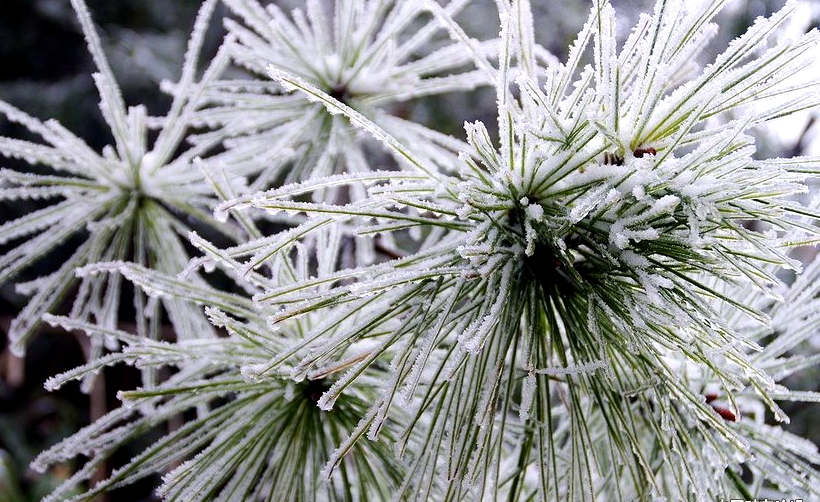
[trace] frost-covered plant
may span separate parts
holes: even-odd
[[[294,359],[293,377],[302,378],[315,366],[340,357],[340,347],[376,343],[369,356],[339,379],[318,402],[326,410],[363,369],[389,353],[394,375],[360,427],[376,439],[381,421],[398,405],[414,409],[410,428],[427,427],[430,444],[413,454],[413,471],[446,467],[447,498],[458,499],[467,486],[488,494],[522,484],[527,470],[506,461],[526,444],[553,455],[538,471],[545,498],[592,495],[628,461],[635,486],[654,486],[656,475],[638,438],[624,433],[640,410],[637,404],[615,406],[614,397],[630,390],[616,385],[622,373],[661,396],[653,411],[671,428],[669,434],[689,435],[688,424],[668,420],[674,406],[681,406],[686,420],[706,423],[708,435],[736,448],[727,462],[751,460],[741,433],[703,403],[702,395],[678,383],[680,375],[667,361],[670,356],[713,373],[728,395],[742,388],[754,388],[775,412],[772,380],[744,350],[751,342],[719,316],[715,300],[767,326],[767,314],[747,304],[748,287],[776,297],[777,279],[767,265],[800,268],[785,253],[789,246],[817,241],[816,210],[791,200],[807,170],[816,169],[817,159],[755,160],[754,140],[745,133],[762,122],[817,105],[816,32],[791,40],[771,40],[796,7],[793,1],[769,19],[761,19],[710,64],[700,69],[693,61],[717,28],[709,22],[724,2],[657,3],[653,15],[642,17],[620,51],[616,51],[614,10],[604,2],[596,3],[565,64],[538,68],[526,2],[501,3],[502,31],[497,84],[500,145],[495,147],[483,123],[467,124],[470,151],[463,152],[460,176],[441,174],[373,122],[288,70],[270,66],[272,78],[349,117],[418,167],[419,180],[389,180],[369,190],[369,198],[342,205],[293,201],[314,189],[363,181],[351,177],[311,180],[225,205],[250,205],[273,212],[303,212],[312,218],[294,231],[271,237],[269,246],[235,268],[245,272],[267,261],[274,269],[288,254],[293,237],[327,225],[345,225],[359,235],[397,233],[412,228],[427,238],[420,248],[390,262],[350,268],[258,294],[256,302],[280,309],[271,322],[332,308],[322,328],[360,318],[341,340],[318,328],[270,362],[263,375]],[[608,465],[592,460],[592,433],[581,426],[588,401],[602,408],[613,461]],[[716,496],[720,490],[686,470],[677,479],[682,492]],[[570,427],[569,470],[558,469],[553,428]],[[439,20],[451,27],[456,23],[438,8]],[[656,453],[675,463],[674,448]],[[594,62],[585,68],[580,62],[588,49]],[[560,397],[566,413],[552,413]],[[549,468],[568,476],[557,483]],[[507,443],[523,429],[522,443]],[[724,285],[747,284],[730,292]],[[398,317],[401,327],[385,329]]]
[[[72,1],[98,71],[93,77],[100,95],[100,110],[114,141],[99,154],[54,120],[42,122],[0,100],[0,110],[7,119],[21,125],[42,142],[0,137],[0,155],[23,160],[31,166],[30,170],[0,170],[0,201],[33,199],[45,202],[42,208],[0,225],[0,243],[10,244],[0,259],[0,282],[11,281],[65,243],[80,242],[71,255],[58,268],[31,281],[16,285],[20,291],[33,297],[13,321],[9,335],[13,352],[23,354],[26,342],[38,327],[42,315],[59,307],[79,281],[70,314],[76,319],[91,319],[103,326],[116,327],[121,298],[121,277],[104,275],[74,277],[78,268],[101,261],[129,260],[173,275],[185,267],[189,258],[184,245],[191,219],[233,239],[240,239],[239,231],[213,218],[212,209],[219,200],[202,172],[193,165],[193,159],[215,146],[203,143],[192,149],[183,144],[202,84],[196,80],[196,66],[206,27],[217,2],[204,2],[191,39],[179,85],[186,93],[177,93],[166,117],[148,117],[144,106],[126,107],[83,0]],[[178,336],[203,336],[213,331],[204,317],[189,305],[169,298],[164,304]],[[159,304],[146,304],[143,294],[133,296],[140,334],[158,336]]]
[[[819,106],[818,31],[789,38],[780,29],[795,14],[796,0],[754,25],[708,65],[696,61],[718,29],[712,21],[726,1],[657,2],[652,15],[643,15],[621,46],[616,41],[616,16],[608,2],[597,0],[565,63],[555,62],[534,43],[534,25],[527,0],[498,0],[501,30],[496,62],[452,18],[462,4],[337,2],[333,31],[318,1],[289,19],[276,8],[232,0],[226,3],[248,26],[231,22],[224,52],[251,72],[266,71],[272,83],[178,84],[173,95],[197,106],[196,124],[217,126],[192,138],[197,152],[233,135],[224,154],[205,161],[213,183],[222,199],[217,215],[234,214],[252,238],[226,249],[192,233],[188,241],[202,253],[181,274],[140,264],[95,260],[81,269],[84,278],[123,277],[154,298],[204,307],[212,324],[227,335],[169,342],[147,339],[84,316],[46,317],[51,323],[122,343],[122,349],[48,381],[51,389],[120,361],[144,368],[170,368],[164,381],[120,394],[126,405],[40,455],[37,468],[81,456],[90,460],[51,497],[60,501],[79,486],[81,501],[157,472],[168,472],[159,493],[168,500],[546,500],[683,498],[700,500],[781,493],[803,498],[819,495],[818,448],[767,420],[788,421],[778,401],[820,401],[817,393],[789,391],[782,380],[819,361],[798,351],[820,324],[820,260],[802,270],[791,250],[818,241],[818,202],[799,202],[806,178],[820,173],[820,158],[758,159],[752,132],[759,124]],[[456,43],[442,50],[496,83],[498,139],[480,122],[466,123],[466,144],[405,123],[408,134],[374,106],[404,96],[397,90],[428,75],[392,53],[402,42],[368,44],[393,28],[411,31],[425,11],[435,19],[417,26],[425,38],[441,25]],[[163,437],[94,486],[83,486],[118,447],[195,408],[197,417]],[[329,159],[343,150],[367,162],[356,132],[380,141],[400,163],[402,171],[330,168]],[[285,176],[290,184],[237,197],[229,177],[233,166],[246,175],[258,170],[255,189]],[[376,73],[375,60],[397,87],[354,87],[358,71]],[[252,221],[262,209],[289,224],[263,237]],[[191,279],[217,268],[235,282],[222,290]],[[378,240],[379,258],[350,253],[349,238]],[[320,149],[313,151],[300,120],[336,124],[312,129]],[[451,149],[460,145],[457,170],[447,169]],[[789,287],[777,275],[786,269],[798,275]],[[333,128],[343,132],[346,147],[331,142]],[[344,51],[355,40],[365,47],[360,53]],[[184,98],[188,88],[211,101]],[[464,87],[463,75],[445,81]]]
[[[431,18],[420,2],[358,0],[329,2],[307,1],[305,10],[295,8],[289,16],[275,4],[261,5],[255,0],[226,0],[225,4],[242,22],[229,18],[225,22],[228,34],[224,48],[236,65],[248,73],[237,77],[235,70],[207,87],[202,109],[196,116],[197,122],[216,129],[201,136],[208,139],[215,135],[226,136],[225,144],[231,155],[222,161],[245,166],[251,173],[258,173],[252,184],[253,190],[265,189],[275,182],[292,182],[340,172],[364,172],[383,165],[386,160],[367,147],[360,134],[342,117],[330,115],[323,107],[301,97],[283,92],[282,87],[267,77],[268,64],[283,69],[301,77],[326,93],[360,111],[409,144],[428,144],[430,163],[451,167],[462,142],[395,115],[395,104],[436,94],[468,90],[491,83],[485,71],[471,69],[471,58],[458,43],[451,43],[441,37],[441,27]],[[453,16],[464,8],[466,0],[454,0],[445,9]],[[495,51],[495,42],[475,43],[477,50],[487,53]],[[365,196],[354,189],[352,196]]]
[[[389,375],[385,366],[375,365],[366,369],[360,380],[345,390],[333,410],[321,410],[315,404],[343,370],[368,354],[363,349],[298,381],[275,374],[261,375],[261,370],[292,341],[322,324],[320,316],[296,319],[272,331],[266,319],[271,312],[257,307],[246,295],[220,291],[208,286],[191,286],[185,277],[171,277],[135,264],[111,263],[87,267],[87,274],[117,271],[155,297],[172,296],[178,300],[208,305],[206,311],[213,324],[232,335],[223,339],[182,340],[175,343],[157,341],[65,317],[45,316],[53,325],[87,332],[91,337],[115,340],[123,345],[123,349],[50,379],[45,387],[55,390],[71,380],[82,379],[106,366],[121,363],[158,370],[173,369],[174,376],[154,386],[119,394],[126,404],[41,454],[32,465],[38,469],[82,455],[90,460],[73,477],[62,484],[47,500],[61,500],[75,492],[123,445],[142,438],[181,413],[198,410],[198,418],[162,438],[78,498],[84,500],[164,470],[169,470],[157,492],[169,500],[388,500],[403,478],[403,464],[396,462],[389,442],[356,442],[349,436],[378,394],[379,387]],[[293,263],[284,263],[271,278],[252,273],[235,277],[244,291],[262,291],[274,281],[282,284],[308,280],[308,248],[298,245]],[[316,266],[321,270],[331,270],[345,249],[340,233],[333,228],[320,236],[317,245],[327,250]],[[201,249],[223,254],[194,234],[191,242]],[[394,421],[385,424],[383,436],[392,439],[397,432]],[[249,251],[241,244],[227,253],[237,255]],[[229,272],[227,255],[219,263]],[[328,463],[335,467],[325,482]],[[194,453],[201,451],[194,459],[182,463]]]
[[[141,437],[180,413],[199,407],[198,417],[163,437],[79,498],[83,499],[169,469],[158,492],[168,500],[351,500],[373,499],[419,500],[464,499],[470,496],[470,486],[444,485],[434,464],[425,466],[415,462],[396,462],[386,445],[398,442],[415,455],[427,448],[442,447],[435,436],[409,435],[407,415],[386,422],[378,442],[357,441],[359,435],[347,436],[351,430],[366,432],[355,424],[379,395],[378,388],[389,376],[384,365],[371,366],[340,395],[332,410],[319,410],[314,404],[337,378],[337,372],[370,355],[365,345],[347,353],[347,358],[309,373],[306,379],[295,382],[275,375],[260,376],[260,371],[292,340],[320,327],[339,344],[343,342],[345,325],[328,328],[315,315],[284,321],[272,332],[267,324],[268,309],[261,309],[244,297],[206,288],[190,288],[181,279],[163,276],[137,265],[112,265],[140,286],[159,294],[174,292],[179,299],[220,306],[208,310],[212,322],[232,334],[228,339],[186,340],[171,344],[60,317],[48,317],[51,324],[121,341],[122,351],[50,379],[46,386],[52,390],[111,364],[126,362],[142,367],[178,368],[180,372],[155,387],[120,393],[125,405],[40,455],[34,465],[39,468],[80,455],[92,459],[47,500],[62,500],[122,445]],[[551,439],[543,451],[536,443],[545,425],[511,426],[506,440],[510,445],[501,473],[509,476],[484,498],[526,500],[554,490],[560,498],[577,499],[592,493],[600,500],[632,500],[659,492],[686,499],[692,489],[699,500],[710,500],[727,493],[739,493],[750,499],[764,491],[769,480],[800,494],[814,493],[818,475],[810,465],[820,460],[815,444],[766,423],[767,399],[817,402],[820,396],[810,392],[794,392],[777,385],[764,396],[752,388],[728,390],[716,372],[693,363],[681,354],[667,354],[662,367],[653,367],[637,354],[624,353],[613,357],[611,370],[616,377],[601,397],[579,394],[571,402],[562,390],[534,395],[533,414],[543,405],[553,421]],[[779,381],[817,362],[817,357],[791,352],[815,333],[820,313],[820,260],[816,260],[795,283],[783,291],[784,303],[757,291],[747,296],[748,304],[769,315],[778,331],[776,342],[764,343],[774,333],[732,307],[716,306],[728,325],[752,344],[760,343],[764,349],[746,348],[758,367]],[[571,460],[576,454],[614,475],[584,479]],[[691,390],[697,398],[692,401],[678,401],[660,391],[666,386]],[[738,446],[755,460],[744,465],[751,475],[745,483],[737,466]],[[716,437],[715,429],[735,429],[737,443],[729,446]],[[304,247],[297,268],[286,267],[283,277],[306,274]],[[620,444],[636,447],[626,458],[617,458]],[[646,482],[640,479],[644,467],[655,474]],[[518,469],[524,470],[530,481],[515,479]],[[624,428],[611,428],[612,419],[624,422]],[[581,373],[576,383],[583,387],[589,384]],[[328,482],[322,481],[328,467],[334,468]],[[209,249],[207,242],[194,238],[200,248]],[[515,422],[521,417],[514,413],[506,419]]]
[[[104,365],[123,361],[145,368],[176,369],[174,376],[153,387],[120,393],[124,405],[40,455],[33,465],[38,469],[81,455],[90,459],[76,474],[48,496],[48,500],[65,500],[123,445],[139,439],[159,427],[164,427],[181,413],[198,410],[197,417],[169,433],[137,455],[131,461],[81,495],[84,500],[159,472],[169,471],[157,492],[164,500],[277,500],[388,500],[404,473],[387,442],[352,442],[329,480],[321,475],[337,446],[347,438],[376,396],[385,370],[373,369],[366,378],[349,388],[332,411],[320,410],[315,403],[333,382],[333,374],[299,382],[277,377],[249,378],[245,373],[246,368],[265,364],[281,347],[283,338],[266,333],[265,321],[249,301],[235,297],[230,312],[247,315],[244,326],[215,310],[210,313],[215,324],[228,327],[232,337],[225,339],[185,340],[171,344],[54,316],[48,320],[69,329],[85,330],[93,336],[111,337],[124,345],[122,351],[50,380],[46,386],[55,389],[71,378],[80,378]],[[310,322],[294,321],[284,329],[295,333],[310,329]],[[145,269],[136,272],[147,278],[151,272]],[[386,426],[386,437],[391,437],[391,425]],[[210,298],[214,300],[221,294],[211,291]]]

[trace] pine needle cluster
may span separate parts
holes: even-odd
[[[35,294],[11,334],[19,352],[39,321],[87,333],[98,348],[86,365],[48,380],[50,390],[119,363],[144,369],[144,385],[119,393],[124,405],[38,456],[37,469],[80,456],[88,461],[47,500],[85,500],[156,473],[165,474],[157,493],[165,500],[713,500],[769,494],[807,498],[820,495],[817,446],[781,428],[788,419],[779,402],[820,402],[816,392],[789,390],[783,381],[820,361],[806,346],[820,325],[820,260],[803,265],[794,251],[820,242],[819,200],[803,197],[820,168],[817,157],[759,159],[754,133],[758,126],[820,106],[820,33],[785,34],[800,4],[792,0],[769,18],[760,18],[711,61],[698,63],[719,29],[713,20],[726,1],[658,1],[619,42],[616,12],[606,0],[597,0],[562,63],[535,42],[536,26],[527,0],[498,0],[499,37],[478,42],[457,20],[468,2],[346,0],[328,4],[314,0],[291,13],[250,0],[227,0],[226,37],[213,59],[199,71],[198,54],[216,2],[206,0],[197,19],[180,81],[163,87],[175,97],[167,117],[147,118],[142,107],[125,109],[83,0],[72,0],[99,71],[95,79],[115,143],[98,155],[54,122],[42,123],[1,102],[1,112],[43,138],[44,144],[1,138],[0,151],[55,171],[46,175],[3,170],[2,199],[39,198],[58,201],[0,227],[1,242],[18,242],[0,258],[0,280],[10,280],[72,234],[87,239],[59,271],[18,287]],[[495,89],[497,123],[466,122],[464,141],[398,116],[401,102],[480,87]],[[156,442],[95,484],[89,482],[119,447],[157,430],[167,431]],[[138,333],[121,330],[117,315],[123,279],[135,285]],[[161,305],[178,334],[175,340],[157,339]],[[70,313],[58,310],[79,281]],[[187,417],[180,428],[166,429],[179,416]]]

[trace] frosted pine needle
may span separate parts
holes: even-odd
[[[127,363],[174,375],[154,385],[119,392],[124,405],[41,454],[32,465],[37,469],[81,456],[86,458],[84,467],[50,494],[45,501],[92,500],[102,493],[157,474],[165,474],[157,494],[168,500],[225,500],[338,501],[366,499],[387,500],[400,483],[403,467],[395,461],[388,442],[354,441],[340,454],[336,447],[359,428],[370,404],[377,398],[378,384],[386,378],[384,368],[369,368],[358,381],[341,392],[332,411],[319,409],[317,402],[336,382],[341,369],[329,368],[297,382],[279,373],[262,374],[271,357],[288,348],[317,322],[307,318],[292,321],[273,333],[266,322],[264,310],[256,310],[247,298],[206,287],[185,288],[185,281],[132,265],[121,264],[117,269],[152,296],[172,296],[179,301],[210,304],[207,314],[215,326],[228,332],[230,337],[167,342],[155,340],[63,317],[45,316],[50,323],[68,330],[82,330],[93,338],[105,337],[122,343],[122,349],[51,379],[45,384],[51,391],[114,364]],[[103,480],[89,484],[94,469],[108,461],[122,445],[144,441],[148,432],[165,429],[176,416],[196,411],[196,418],[165,434]],[[384,424],[383,438],[393,437],[393,421]],[[283,274],[291,279],[307,279],[292,268]],[[331,461],[336,470],[326,479],[323,473]],[[197,238],[202,247],[208,244]]]
[[[362,0],[332,2],[306,1],[306,9],[296,9],[288,14],[275,4],[261,5],[255,0],[227,0],[226,4],[237,19],[227,19],[228,41],[225,46],[237,66],[248,72],[246,78],[224,78],[209,85],[205,94],[207,106],[197,114],[198,122],[218,129],[203,135],[202,140],[225,135],[231,164],[259,174],[252,186],[256,189],[264,189],[283,181],[290,182],[344,172],[362,172],[374,168],[384,168],[389,159],[368,145],[343,117],[335,116],[300,95],[283,93],[280,85],[268,79],[268,67],[297,75],[339,101],[365,114],[410,144],[416,144],[429,162],[451,168],[455,158],[453,150],[464,146],[460,141],[398,116],[395,104],[435,94],[468,90],[491,83],[485,72],[473,69],[472,59],[459,43],[448,43],[439,26],[418,2],[386,2]],[[455,16],[467,2],[454,0],[445,9]],[[495,42],[477,44],[484,56],[495,51]],[[352,198],[365,196],[354,188]]]
[[[153,297],[206,306],[210,321],[228,337],[161,343],[76,319],[49,317],[51,322],[123,342],[124,349],[49,380],[50,389],[116,362],[177,368],[179,372],[157,386],[120,394],[136,407],[118,410],[40,456],[36,468],[82,455],[92,460],[51,497],[57,500],[83,480],[120,443],[184,410],[198,409],[198,417],[165,437],[86,493],[86,497],[158,471],[169,471],[159,492],[170,500],[292,499],[499,500],[611,500],[752,498],[767,492],[801,499],[820,495],[817,447],[784,431],[781,401],[820,401],[818,393],[789,391],[785,379],[819,362],[817,355],[800,353],[818,326],[820,259],[803,268],[792,251],[819,242],[818,203],[794,199],[820,171],[817,158],[760,159],[752,133],[757,125],[818,106],[818,32],[788,38],[779,30],[796,12],[792,1],[768,19],[760,19],[713,61],[701,67],[695,61],[718,29],[711,21],[725,1],[658,2],[619,47],[614,8],[597,0],[563,64],[551,62],[533,42],[535,27],[527,0],[498,1],[501,37],[492,59],[453,19],[461,3],[424,2],[437,24],[420,24],[419,38],[442,26],[455,41],[458,64],[474,64],[496,87],[498,139],[483,122],[466,123],[466,142],[401,131],[378,108],[428,76],[391,35],[414,26],[419,3],[337,2],[333,20],[318,1],[291,16],[252,2],[227,0],[244,25],[229,21],[231,55],[253,73],[269,72],[273,83],[222,82],[207,88],[212,104],[198,115],[222,130],[194,138],[202,146],[233,130],[228,155],[241,169],[295,147],[255,180],[258,189],[285,175],[281,168],[296,161],[290,184],[254,194],[234,194],[228,177],[204,167],[226,201],[218,208],[249,224],[261,209],[287,223],[286,228],[225,249],[193,233],[189,241],[203,253],[185,271],[220,269],[236,282],[243,294],[227,292],[129,263],[94,264],[81,269],[87,276],[116,271]],[[331,159],[345,144],[347,159],[365,159],[365,150],[350,141],[350,122],[379,141],[412,170],[338,174]],[[315,153],[299,139],[306,126],[327,136]],[[379,258],[356,255],[351,239],[372,239]],[[241,116],[261,101],[270,104],[271,124],[260,113],[243,122]],[[461,152],[454,170],[441,169],[457,145]],[[779,278],[784,269],[797,277],[789,286]],[[436,70],[452,70],[433,54]],[[325,197],[356,190],[355,197]]]
[[[184,242],[189,218],[233,238],[240,237],[236,230],[215,220],[211,214],[217,200],[201,172],[192,166],[192,159],[206,152],[210,145],[204,144],[177,152],[182,146],[198,88],[203,84],[195,80],[196,65],[205,30],[216,3],[212,1],[203,3],[190,44],[179,85],[191,93],[176,95],[168,115],[158,120],[148,116],[143,105],[126,108],[83,0],[72,1],[98,71],[93,77],[101,97],[100,109],[115,141],[100,153],[91,150],[83,141],[54,121],[42,122],[0,101],[0,113],[31,131],[41,142],[0,138],[0,154],[48,169],[44,174],[3,169],[0,174],[4,187],[0,192],[0,200],[38,199],[44,201],[43,208],[0,225],[0,242],[11,244],[0,258],[0,282],[12,281],[56,249],[69,242],[79,242],[69,258],[55,270],[18,288],[33,297],[13,322],[10,333],[13,350],[20,355],[43,314],[57,309],[77,282],[80,284],[70,314],[78,319],[92,319],[111,328],[116,325],[120,303],[120,277],[100,275],[75,278],[75,269],[100,261],[129,260],[169,273],[179,272],[188,263]],[[170,299],[164,303],[181,337],[210,334],[208,322],[189,306]],[[142,294],[134,298],[141,334],[153,333],[156,305],[147,305]],[[152,147],[148,139],[154,132],[149,124],[162,122]]]
[[[747,302],[748,290],[779,301],[780,282],[772,265],[799,270],[801,265],[787,256],[790,245],[818,242],[817,208],[793,201],[808,171],[816,172],[817,161],[756,160],[751,128],[768,120],[818,105],[817,59],[818,33],[777,41],[778,28],[795,11],[791,2],[769,19],[760,19],[707,67],[697,68],[692,62],[716,29],[709,21],[720,9],[722,2],[658,3],[652,16],[643,18],[619,53],[616,47],[614,10],[598,1],[564,64],[536,68],[527,3],[502,4],[501,65],[496,72],[500,144],[497,148],[482,122],[466,125],[470,150],[463,152],[459,177],[437,176],[437,189],[424,182],[398,181],[371,189],[366,200],[346,205],[296,203],[276,193],[255,198],[251,205],[272,212],[303,212],[314,220],[358,230],[358,234],[398,234],[409,229],[432,236],[419,249],[388,263],[342,271],[301,286],[277,288],[255,298],[263,307],[283,309],[270,319],[275,322],[344,305],[345,309],[327,317],[327,326],[338,324],[353,314],[367,320],[349,330],[346,345],[369,339],[391,356],[393,376],[374,408],[378,417],[390,416],[399,396],[415,411],[399,450],[410,452],[412,474],[403,496],[439,486],[449,501],[480,492],[493,499],[534,489],[546,499],[594,498],[604,491],[622,495],[628,491],[615,481],[625,475],[641,495],[663,493],[673,481],[684,495],[694,490],[701,499],[720,495],[741,461],[753,462],[759,443],[750,442],[746,426],[731,419],[737,408],[705,404],[702,391],[679,383],[691,367],[710,374],[726,396],[751,388],[779,419],[784,418],[768,394],[777,390],[773,380],[750,356],[760,343],[726,320],[725,309],[767,331],[772,323],[767,310]],[[309,373],[312,361],[336,357],[320,331],[313,331],[301,350],[273,359],[269,372],[292,357]],[[693,438],[694,445],[652,446],[630,430],[637,423]],[[286,86],[311,94],[331,110],[346,111],[296,72],[278,71],[272,75]],[[363,125],[420,167],[425,159],[372,123]],[[653,462],[687,463],[698,460],[697,467],[661,474]],[[526,475],[529,461],[537,462],[537,488]],[[428,441],[417,447],[409,438],[421,428]],[[331,388],[318,404],[333,407],[335,392]],[[271,249],[251,267],[286,252]],[[712,459],[704,458],[699,447],[715,443]],[[638,388],[652,398],[624,399]],[[353,369],[339,382],[353,382],[359,369]],[[596,442],[603,441],[607,452],[598,452]],[[452,25],[445,11],[436,15]],[[591,65],[581,64],[591,51]]]

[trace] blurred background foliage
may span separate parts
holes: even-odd
[[[135,386],[139,380],[133,369],[119,367],[107,372],[88,396],[79,392],[76,386],[68,386],[59,392],[47,393],[41,386],[45,378],[83,363],[86,344],[80,335],[43,331],[32,343],[24,360],[13,358],[6,349],[8,323],[23,303],[11,284],[0,288],[0,449],[0,502],[38,501],[57,481],[71,474],[71,465],[38,476],[28,469],[28,463],[41,450],[73,432],[117,404],[116,390]],[[68,0],[2,0],[0,7],[0,98],[40,119],[55,118],[97,150],[111,141],[97,107],[99,98],[90,75],[94,68]],[[144,103],[151,114],[162,114],[171,100],[158,89],[161,81],[175,79],[182,62],[189,31],[200,2],[196,0],[87,0],[99,29],[110,61],[128,104]],[[407,105],[401,113],[439,130],[462,137],[463,121],[480,119],[489,125],[494,122],[494,94],[487,89],[468,94],[440,96]],[[588,15],[589,1],[532,0],[538,41],[561,60]],[[820,154],[820,130],[812,116],[804,116],[776,129],[760,130],[759,149],[761,156]],[[770,14],[784,4],[783,0],[734,0],[720,17],[721,31],[712,45],[714,56],[759,16]],[[458,18],[468,33],[482,40],[497,35],[498,27],[494,6],[490,0],[474,1]],[[820,405],[806,405],[785,410],[792,416],[791,430],[820,444]],[[640,13],[652,8],[650,0],[611,0],[619,14],[619,36],[625,38]],[[151,491],[157,480],[149,480],[109,495],[109,501],[154,501]],[[0,206],[0,223],[31,210],[35,202],[21,201],[14,205]],[[792,383],[795,389],[820,389],[820,372],[813,370]],[[816,26],[820,20],[820,0],[808,0],[806,26]],[[222,38],[222,27],[214,23],[205,53],[213,53]],[[0,136],[25,137],[24,132],[0,119]],[[279,1],[285,9],[304,3],[297,0]],[[10,167],[14,160],[2,159],[0,167]],[[810,351],[820,351],[819,335]],[[49,259],[61,260],[59,251]],[[123,452],[123,460],[132,452]]]

